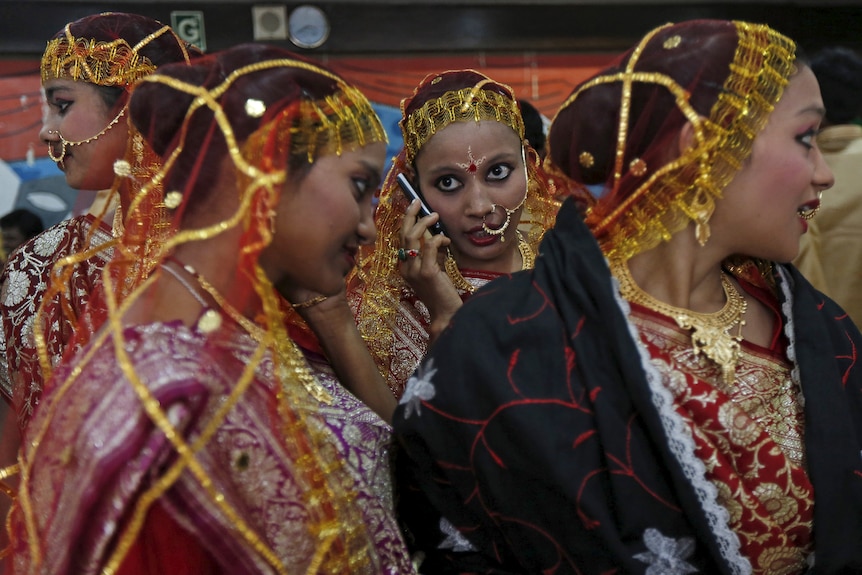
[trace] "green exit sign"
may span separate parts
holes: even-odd
[[[202,51],[206,51],[206,40],[204,24],[204,16],[202,11],[171,11],[171,26],[180,38],[187,42],[196,46]]]

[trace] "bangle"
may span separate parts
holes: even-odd
[[[321,295],[308,300],[303,302],[297,303],[291,303],[292,307],[297,310],[301,309],[305,309],[311,307],[320,303],[324,301],[329,296]]]

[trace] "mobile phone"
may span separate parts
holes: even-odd
[[[411,201],[418,200],[420,204],[419,216],[423,217],[431,215],[432,211],[425,202],[421,195],[410,183],[406,176],[402,173],[397,173],[396,178],[406,197]],[[428,229],[433,234],[438,234],[445,233],[444,227],[439,220]]]

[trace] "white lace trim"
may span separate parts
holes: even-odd
[[[694,441],[688,430],[685,422],[673,407],[673,397],[670,392],[663,384],[662,376],[653,365],[648,351],[642,343],[636,328],[629,318],[631,309],[628,303],[620,294],[618,281],[612,276],[615,298],[627,322],[630,334],[636,345],[651,393],[653,404],[657,411],[668,441],[668,448],[679,464],[683,474],[692,486],[704,512],[708,524],[722,556],[730,567],[731,573],[743,575],[753,573],[749,560],[740,553],[740,543],[737,534],[729,528],[729,513],[718,501],[718,493],[716,487],[706,477],[706,470],[703,462],[696,456]]]
[[[780,286],[786,300],[781,304],[781,311],[784,318],[784,332],[788,340],[788,345],[786,351],[787,358],[791,362],[792,366],[790,374],[796,390],[798,394],[798,399],[800,406],[804,407],[805,400],[801,384],[801,377],[795,349],[795,330],[792,310],[793,304],[792,281],[786,269],[781,266],[777,266],[778,271],[782,281]]]

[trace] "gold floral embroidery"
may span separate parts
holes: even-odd
[[[739,537],[743,554],[751,561],[754,573],[760,575],[791,574],[803,571],[812,545],[813,491],[804,471],[804,446],[802,442],[802,407],[787,363],[743,345],[736,381],[726,385],[718,367],[693,352],[689,338],[669,319],[664,321],[635,306],[630,317],[652,355],[651,364],[661,374],[664,385],[673,395],[677,411],[687,421],[710,480],[717,489],[717,500],[728,512],[728,525]]]

